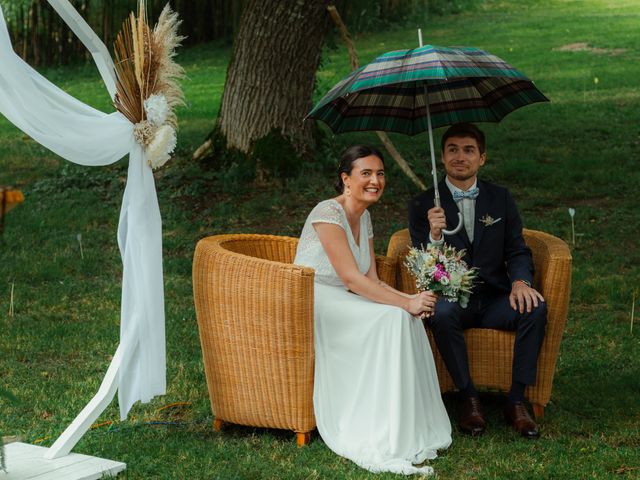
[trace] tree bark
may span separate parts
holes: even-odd
[[[274,130],[290,141],[297,153],[302,156],[313,148],[312,124],[302,120],[311,108],[316,71],[319,65],[322,45],[330,22],[326,10],[329,0],[272,0],[268,2],[261,0],[250,0],[244,8],[234,44],[221,104],[217,127],[219,132],[226,140],[227,148],[236,149],[244,153],[249,153],[254,142],[264,137]]]

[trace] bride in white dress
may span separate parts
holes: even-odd
[[[376,273],[371,220],[366,208],[380,199],[385,183],[383,156],[377,149],[358,145],[347,149],[342,157],[337,186],[338,196],[321,202],[312,210],[303,228],[294,263],[315,268],[315,366],[314,407],[319,434],[330,449],[371,472],[391,472],[405,474],[431,474],[434,468],[422,463],[437,456],[437,450],[447,448],[451,442],[451,425],[441,397],[432,354],[421,317],[432,315],[436,298],[430,291],[408,296],[379,281]]]

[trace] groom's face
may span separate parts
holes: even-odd
[[[446,141],[443,151],[442,158],[443,163],[448,176],[452,179],[463,182],[471,179],[475,179],[480,168],[486,162],[486,153],[481,153],[476,139],[472,137],[450,137]]]

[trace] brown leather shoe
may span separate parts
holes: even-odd
[[[460,430],[465,433],[474,436],[482,435],[485,431],[486,427],[486,423],[482,413],[481,405],[478,397],[467,397],[462,404],[462,411],[458,423]]]
[[[505,410],[505,417],[508,423],[522,436],[529,439],[537,439],[540,435],[539,430],[537,425],[531,417],[524,403],[522,402],[509,402]]]

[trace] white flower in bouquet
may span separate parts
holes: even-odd
[[[153,94],[144,100],[144,108],[148,122],[155,126],[161,126],[167,121],[170,109],[167,99],[163,94]]]
[[[171,153],[175,150],[177,142],[175,130],[169,125],[163,125],[162,127],[158,128],[153,138],[146,149],[147,161],[150,167],[155,170],[163,166],[171,157]]]
[[[425,248],[420,249],[411,247],[405,259],[405,265],[416,280],[416,286],[420,291],[429,290],[442,296],[448,301],[457,301],[464,309],[468,304],[474,280],[477,274],[477,270],[469,267],[462,259],[465,250],[458,252],[454,248],[446,245],[439,247],[430,244]]]
[[[426,269],[430,269],[435,267],[436,263],[436,258],[432,255],[428,255],[424,260],[424,266]]]

